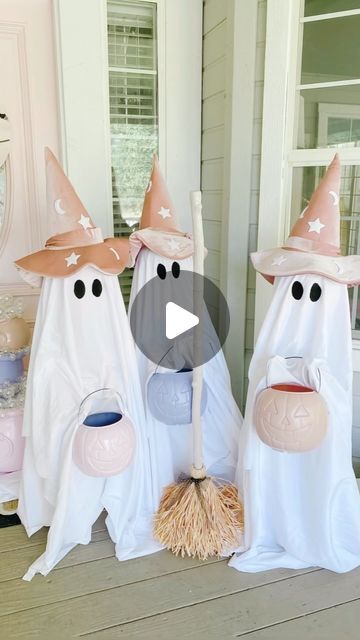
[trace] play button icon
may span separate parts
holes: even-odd
[[[168,302],[166,305],[166,337],[169,339],[173,339],[199,324],[199,317],[190,312],[173,302]]]
[[[132,302],[129,316],[132,333],[136,344],[143,354],[158,367],[179,371],[192,369],[205,363],[215,356],[225,342],[229,328],[229,310],[223,295],[216,285],[209,279],[191,271],[183,270],[178,262],[173,263],[171,270],[167,271],[159,256],[158,275],[152,278],[140,289]]]

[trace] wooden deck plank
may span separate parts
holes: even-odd
[[[340,605],[311,614],[296,618],[290,621],[262,629],[245,635],[248,640],[304,640],[304,638],[311,640],[358,640],[359,636],[360,604],[360,598],[352,602]]]
[[[341,575],[319,570],[251,589],[251,576],[260,574],[239,574],[243,583],[248,582],[248,589],[237,593],[211,599],[184,607],[180,601],[175,608],[144,619],[140,610],[138,619],[115,627],[102,630],[99,623],[98,632],[84,634],[80,629],[80,634],[90,640],[116,640],[122,635],[127,640],[145,638],[149,640],[183,640],[185,632],[186,640],[228,640],[248,634],[266,626],[275,625],[278,630],[281,623],[298,616],[303,616],[348,602],[359,597],[360,589],[360,570]],[[284,640],[294,639],[292,635],[283,635]],[[222,576],[224,580],[229,580],[229,568],[227,574]],[[121,590],[115,590],[120,598]],[[337,639],[344,640],[341,634]]]
[[[28,537],[24,528],[21,524],[16,526],[1,529],[0,542],[0,553],[18,549],[25,547],[37,545],[41,543],[46,543],[48,528],[43,528],[37,532],[30,538]],[[105,524],[105,520],[106,514],[103,512],[96,521],[93,526],[93,532],[95,532],[106,529]]]
[[[130,561],[127,568],[123,563],[117,565],[118,571],[106,560],[86,564],[56,572],[45,578],[39,578],[29,584],[16,580],[1,584],[0,627],[6,638],[27,638],[44,637],[55,629],[61,628],[65,639],[117,625],[126,625],[126,639],[132,631],[131,623],[146,618],[140,623],[142,637],[148,637],[148,627],[158,629],[158,620],[163,621],[159,628],[162,638],[173,636],[172,617],[180,607],[185,612],[195,610],[196,606],[205,607],[206,614],[201,620],[209,633],[207,619],[211,619],[213,607],[226,610],[225,620],[239,610],[244,610],[243,614],[247,620],[252,603],[249,594],[258,593],[257,600],[262,603],[264,585],[269,584],[269,594],[280,589],[280,594],[287,593],[291,584],[290,576],[295,576],[296,572],[285,570],[253,574],[242,574],[228,568],[224,560],[183,570],[185,560],[172,557],[168,552],[161,552],[151,557]],[[146,579],[146,564],[149,572],[151,559],[164,562],[164,570],[169,572],[169,566],[178,560],[180,570],[160,577]],[[341,596],[331,591],[328,599],[334,605]],[[198,637],[198,619],[193,621],[193,637]],[[353,583],[347,589],[343,586],[342,595],[353,594]],[[187,626],[179,627],[174,620],[179,639]],[[313,570],[310,575],[311,579],[322,572]],[[221,629],[217,628],[217,639],[222,636]],[[122,586],[115,588],[115,584],[130,583]],[[82,592],[88,595],[74,597]],[[299,574],[306,573],[310,570],[301,570]],[[231,609],[227,608],[227,602],[231,602]],[[120,633],[118,626],[114,638]],[[139,582],[134,582],[137,572]],[[5,611],[16,612],[5,615]],[[247,602],[243,608],[243,598]]]
[[[56,571],[63,568],[114,556],[114,543],[110,540],[107,530],[99,531],[93,533],[91,542],[87,545],[77,545],[52,571]],[[30,545],[6,553],[6,561],[0,557],[0,583],[9,580],[22,577],[32,562],[42,554],[45,548],[45,542],[35,545]]]
[[[210,564],[223,563],[221,559],[210,559],[202,564],[196,559],[175,557],[166,550],[155,554],[125,562],[119,562],[115,556],[63,568],[61,571],[51,571],[47,577],[37,576],[29,583],[18,579],[10,580],[0,584],[0,616],[66,600],[89,594],[150,580],[154,581],[160,577],[170,575],[192,569],[202,568],[202,570]],[[175,577],[171,582],[176,581]]]

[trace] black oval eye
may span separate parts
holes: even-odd
[[[310,293],[310,300],[314,302],[318,301],[321,295],[322,291],[320,286],[318,283],[314,283],[311,288]]]
[[[96,279],[93,281],[92,288],[92,292],[95,297],[99,297],[101,295],[102,291],[102,284],[100,280]]]
[[[81,280],[77,280],[74,285],[74,293],[76,297],[80,299],[84,297],[86,290],[86,288],[84,282]]]
[[[299,281],[295,281],[292,286],[292,295],[296,300],[300,300],[302,298],[303,294],[304,291],[303,286]]]
[[[166,270],[165,266],[161,263],[159,263],[157,267],[157,273],[160,279],[164,280],[166,277]]]
[[[178,262],[173,262],[172,267],[172,273],[174,277],[174,278],[178,278],[180,274],[180,266]]]

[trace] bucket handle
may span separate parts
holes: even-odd
[[[112,388],[108,387],[103,387],[91,392],[84,397],[79,406],[78,415],[78,424],[80,421],[80,416],[81,410],[86,401],[93,395],[101,391],[109,391],[117,395],[120,400],[121,404],[121,407],[123,407],[124,413],[129,417],[130,417],[128,411],[126,403],[121,394],[117,391]]]

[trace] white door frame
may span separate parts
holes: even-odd
[[[60,106],[62,162],[80,197],[106,236],[113,234],[111,179],[111,163],[107,40],[107,0],[53,0],[57,48]],[[199,189],[200,180],[202,46],[202,3],[191,0],[150,0],[158,5],[159,133],[159,159],[182,224],[185,230],[191,229],[189,191]]]

